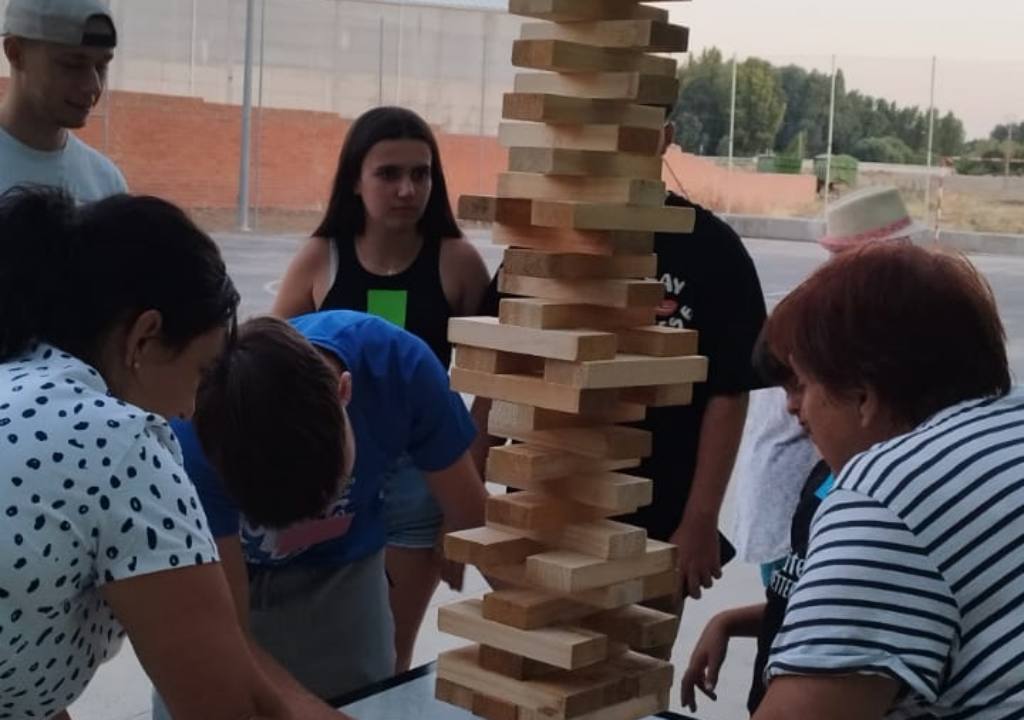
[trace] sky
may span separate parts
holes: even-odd
[[[1024,0],[695,0],[691,2],[666,2],[673,22],[691,27],[691,51],[717,46],[728,55],[763,57],[777,64],[794,63],[827,71],[834,53],[849,88],[909,105],[929,106],[932,58],[936,57],[936,106],[940,111],[953,110],[966,124],[969,137],[987,136],[992,127],[1011,119],[1024,121]]]

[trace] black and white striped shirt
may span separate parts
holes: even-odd
[[[901,682],[905,691],[887,718],[969,718],[977,720],[1024,718],[1024,389],[1016,389],[1007,396],[971,401],[946,409],[910,433],[874,447],[849,462],[816,515],[805,570],[790,599],[783,628],[777,636],[766,675],[862,673],[887,675]]]

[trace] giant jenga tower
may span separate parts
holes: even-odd
[[[673,593],[678,587],[675,546],[647,539],[645,531],[609,519],[652,502],[651,481],[623,473],[652,452],[650,433],[622,424],[642,420],[648,406],[688,404],[694,382],[706,380],[707,360],[698,356],[695,332],[655,326],[656,310],[665,290],[656,276],[653,231],[691,232],[694,218],[691,210],[664,206],[660,146],[666,106],[676,102],[676,61],[649,53],[685,51],[688,30],[668,23],[667,11],[628,0],[510,0],[510,12],[540,20],[526,23],[513,51],[513,65],[535,71],[517,75],[515,91],[504,98],[501,141],[510,148],[509,171],[499,177],[497,198],[463,197],[459,205],[462,219],[492,221],[494,242],[507,247],[498,288],[515,297],[501,301],[500,318],[452,319],[448,337],[456,347],[452,384],[459,391],[494,399],[488,431],[514,443],[490,450],[487,480],[522,491],[489,498],[486,527],[448,535],[444,548],[451,559],[477,566],[502,589],[440,609],[439,628],[478,644],[440,655],[437,696],[490,720],[633,720],[667,709],[672,665],[641,653],[672,644],[677,618],[635,603]]]

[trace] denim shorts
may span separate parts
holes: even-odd
[[[409,456],[403,456],[395,461],[385,476],[382,485],[382,494],[387,532],[387,543],[392,546],[417,549],[435,547],[443,521],[443,514],[432,494],[423,472],[414,466]]]

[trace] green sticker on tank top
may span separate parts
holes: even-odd
[[[383,318],[404,329],[406,325],[408,294],[406,290],[378,290],[367,290],[367,313]]]

